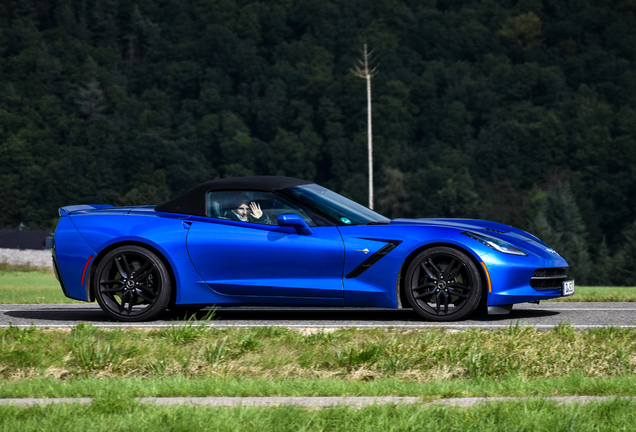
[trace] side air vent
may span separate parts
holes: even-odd
[[[394,249],[402,243],[402,241],[389,241],[388,243],[364,261],[344,277],[348,279],[355,278],[359,276],[368,269],[376,263]]]
[[[537,290],[558,289],[562,287],[562,282],[567,279],[566,268],[540,268],[535,271],[530,281],[530,286]]]

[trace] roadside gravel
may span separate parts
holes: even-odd
[[[32,250],[26,249],[22,250],[16,249],[0,248],[0,263],[5,263],[15,265],[27,265],[44,268],[52,268],[51,250]]]

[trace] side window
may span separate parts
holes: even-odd
[[[280,214],[287,213],[297,214],[305,220],[309,226],[316,226],[309,216],[301,209],[288,201],[269,192],[249,191],[213,191],[208,193],[207,198],[207,216],[209,217],[253,223],[273,225],[278,225],[277,219]]]

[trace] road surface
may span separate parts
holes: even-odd
[[[472,328],[495,329],[517,324],[547,329],[564,322],[575,328],[589,328],[603,326],[636,327],[636,303],[543,303],[539,304],[516,304],[509,315],[499,316],[478,315],[464,321],[449,323],[439,323],[423,321],[410,309],[398,310],[359,308],[334,309],[330,308],[264,308],[260,307],[218,308],[208,326],[219,327],[282,326],[296,328],[336,328],[347,327],[370,328],[389,327],[412,328],[443,327],[461,329]],[[30,326],[54,328],[67,328],[81,322],[89,322],[98,327],[129,327],[152,328],[177,325],[183,322],[183,317],[167,311],[159,320],[143,323],[120,323],[110,319],[95,303],[79,303],[75,304],[0,305],[0,326]],[[204,317],[206,310],[197,313],[199,319]]]

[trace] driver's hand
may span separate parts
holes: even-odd
[[[260,205],[254,202],[251,202],[250,205],[250,209],[252,214],[256,219],[260,219],[262,217],[263,213],[260,207]]]

